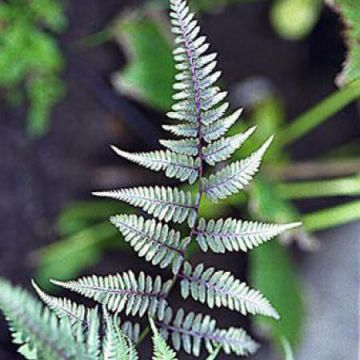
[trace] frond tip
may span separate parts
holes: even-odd
[[[87,313],[91,311],[96,311],[93,309],[86,309],[84,305],[79,305],[66,298],[59,298],[51,296],[47,294],[32,280],[32,285],[42,301],[60,318],[68,318],[73,325],[79,323],[87,326]]]
[[[166,342],[165,340],[160,334],[157,329],[153,319],[149,318],[150,325],[153,333],[153,339],[152,337],[154,350],[153,353],[153,360],[177,360],[176,355],[176,353],[169,346]]]

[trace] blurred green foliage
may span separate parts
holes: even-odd
[[[360,24],[359,20],[360,16],[360,2],[357,0],[329,0],[329,4],[331,4],[335,10],[339,12],[345,25],[345,29],[346,42],[348,49],[347,59],[345,61],[342,73],[338,76],[337,81],[338,85],[341,86],[345,85],[353,81],[360,79]]]
[[[172,84],[175,74],[174,63],[171,54],[171,38],[163,35],[167,33],[166,23],[160,18],[160,14],[143,13],[139,10],[127,14],[117,21],[113,31],[116,32],[118,40],[131,60],[124,69],[114,75],[113,80],[114,85],[120,92],[134,97],[138,100],[151,105],[155,108],[162,110],[166,110],[170,108],[172,101],[169,90],[172,88]]]
[[[270,19],[274,29],[281,37],[287,40],[300,40],[306,37],[311,32],[318,21],[324,0],[274,0],[270,13]]]
[[[47,130],[51,109],[56,102],[61,98],[64,92],[64,86],[62,81],[59,77],[64,65],[64,60],[52,33],[58,33],[64,30],[66,22],[61,1],[56,0],[11,0],[0,2],[0,88],[4,89],[9,100],[15,105],[21,101],[24,93],[29,104],[28,121],[28,132],[34,136],[40,136]]]
[[[261,247],[255,249],[250,255],[250,280],[253,286],[262,291],[281,315],[281,319],[277,321],[263,317],[255,317],[255,322],[265,331],[267,331],[276,344],[280,347],[282,338],[286,336],[292,346],[295,348],[299,345],[302,334],[304,318],[304,307],[301,290],[300,282],[296,273],[296,270],[285,248],[275,241],[272,241],[265,244]]]

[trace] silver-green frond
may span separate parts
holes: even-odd
[[[162,268],[166,268],[170,264],[174,273],[177,273],[184,259],[184,250],[190,241],[189,238],[182,239],[181,233],[172,229],[166,224],[158,223],[153,219],[145,220],[143,217],[134,215],[120,215],[111,217],[111,221],[120,231],[123,234],[125,241],[129,242],[130,244],[138,254],[138,256],[143,257],[154,265],[158,265]]]
[[[196,232],[196,239],[201,249],[206,252],[209,249],[216,253],[224,253],[227,251],[242,251],[246,252],[267,241],[268,241],[284,232],[295,228],[301,226],[301,223],[277,224],[262,223],[250,221],[244,221],[231,218],[207,221],[201,217]]]
[[[247,132],[238,134],[231,137],[222,138],[204,148],[203,155],[204,155],[204,159],[208,164],[213,166],[217,163],[226,160],[231,157],[236,150],[254,133],[256,127],[252,127]]]
[[[155,360],[177,360],[175,351],[167,344],[165,340],[160,334],[154,322],[150,317],[149,320],[150,324],[153,334],[152,340],[153,342],[153,355],[152,359]]]
[[[228,118],[225,114],[229,106],[229,102],[224,102],[227,96],[227,92],[221,90],[216,84],[221,75],[221,71],[216,71],[217,64],[216,53],[207,53],[209,46],[205,36],[200,36],[200,27],[188,7],[185,1],[175,1],[170,1],[171,9],[170,14],[171,18],[172,30],[176,37],[177,48],[173,52],[178,72],[175,78],[174,88],[176,92],[173,97],[176,102],[172,107],[172,111],[168,113],[168,118],[182,122],[174,125],[165,125],[164,129],[178,136],[194,138],[198,136],[199,130],[201,124],[203,138],[208,142],[220,138],[239,117],[241,111],[238,111]],[[195,155],[195,148],[192,153]]]
[[[210,125],[202,127],[202,134],[205,141],[209,143],[218,139],[222,137],[235,123],[240,117],[242,113],[242,109],[239,109],[230,115],[217,121]],[[195,138],[198,132],[198,128],[196,124],[183,123],[173,125],[163,125],[164,129],[179,137],[190,137]]]
[[[204,181],[204,190],[207,197],[211,200],[215,202],[220,199],[224,199],[229,196],[236,193],[249,184],[253,177],[258,172],[263,156],[270,145],[274,137],[270,137],[259,149],[246,158],[235,162],[227,166],[223,169],[217,172]]]
[[[126,189],[115,190],[100,192],[94,192],[94,196],[106,197],[126,202],[133,206],[140,207],[149,214],[162,221],[168,222],[172,221],[176,223],[182,223],[188,219],[189,226],[192,227],[196,219],[196,211],[195,204],[196,198],[192,195],[190,191],[185,191],[175,188],[160,186],[156,186],[154,187],[141,187]]]
[[[40,298],[59,318],[67,317],[73,325],[75,323],[80,323],[87,326],[87,312],[92,311],[97,311],[94,309],[87,309],[84,305],[78,304],[66,298],[60,298],[51,296],[46,293],[32,280],[32,285]]]
[[[232,310],[238,311],[244,315],[251,314],[259,314],[279,319],[279,315],[269,302],[259,291],[252,289],[245,283],[237,279],[229,272],[220,270],[216,271],[213,267],[205,269],[204,265],[200,264],[193,269],[190,263],[186,262],[184,265],[181,284],[181,294],[185,300],[190,296],[196,301],[207,304],[210,308],[219,307],[226,307]]]
[[[209,143],[218,139],[221,138],[240,117],[242,113],[242,109],[239,109],[235,111],[235,112],[228,116],[224,118],[220,119],[212,124],[203,128],[203,136],[205,141]]]
[[[0,308],[7,320],[13,336],[13,342],[19,346],[19,351],[26,359],[34,359],[45,360],[49,359],[64,360],[71,359],[90,360],[85,344],[77,340],[72,331],[72,327],[68,318],[64,318],[60,320],[47,308],[42,306],[42,304],[25,291],[17,287],[12,287],[7,281],[0,279]]]
[[[116,324],[117,322],[114,317],[110,316],[104,308],[105,328],[105,333],[103,343],[103,360],[138,360],[138,355],[135,348],[133,344],[119,328]]]
[[[103,277],[95,275],[78,279],[79,280],[66,282],[56,281],[52,281],[54,284],[78,293],[86,297],[93,299],[103,305],[109,310],[116,313],[124,311],[128,314],[143,316],[146,312],[152,315],[158,314],[161,315],[167,305],[165,295],[170,285],[169,281],[163,283],[159,275],[155,279],[141,272],[137,278],[131,270],[122,274],[110,275]]]
[[[198,165],[196,160],[189,156],[172,152],[168,150],[164,151],[160,150],[144,153],[131,153],[121,150],[114,146],[111,148],[120,156],[130,161],[154,171],[158,171],[162,170],[165,171],[165,175],[170,178],[175,178],[184,181],[188,181],[191,185],[195,182],[198,176],[198,170],[197,172]]]
[[[159,321],[159,328],[160,332],[166,340],[171,335],[172,345],[176,351],[182,349],[187,353],[196,356],[200,356],[201,346],[204,345],[210,354],[220,345],[227,354],[233,353],[240,356],[253,354],[257,350],[258,346],[256,342],[241,328],[218,329],[216,326],[216,321],[207,315],[197,314],[191,312],[186,315],[183,309],[179,309],[174,316],[171,309],[167,308],[164,318]]]
[[[183,139],[181,140],[160,140],[160,144],[174,152],[191,156],[195,156],[198,155],[198,140],[194,139]]]

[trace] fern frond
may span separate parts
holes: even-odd
[[[230,128],[238,120],[242,113],[242,109],[239,109],[230,115],[217,121],[210,125],[202,127],[202,135],[204,139],[207,143],[214,141],[222,137]],[[184,123],[174,125],[163,125],[164,129],[179,137],[196,137],[198,132],[198,126],[194,124]]]
[[[149,319],[150,324],[153,334],[152,340],[153,342],[153,355],[152,359],[155,360],[177,360],[176,357],[176,353],[169,346],[164,339],[159,333],[158,330],[155,325],[154,321],[150,318]]]
[[[211,200],[215,202],[220,199],[224,199],[229,196],[236,193],[250,183],[250,182],[255,174],[259,169],[261,161],[266,151],[270,145],[274,137],[270,137],[260,148],[248,157],[244,159],[231,164],[204,180],[204,190],[207,197]]]
[[[100,335],[101,325],[99,316],[97,311],[88,311],[86,320],[87,326],[87,339],[86,343],[87,349],[89,356],[89,360],[101,360],[101,342]]]
[[[183,223],[187,218],[190,227],[192,227],[196,218],[195,198],[192,195],[190,191],[186,192],[177,188],[154,186],[156,187],[142,187],[109,191],[93,193],[93,195],[110,198],[126,202],[134,206],[141,208],[149,214],[162,221],[168,222],[172,221],[176,223]]]
[[[177,92],[173,97],[177,102],[172,106],[172,111],[168,113],[168,117],[175,120],[184,121],[189,123],[163,127],[177,135],[188,137],[196,137],[201,126],[205,127],[215,123],[222,119],[230,104],[224,101],[227,96],[226,92],[221,91],[219,87],[215,85],[221,75],[221,71],[216,71],[217,62],[215,53],[206,54],[209,47],[205,36],[199,36],[200,28],[197,22],[184,1],[173,1],[171,4],[171,11],[170,13],[173,33],[177,36],[175,41],[178,46],[173,52],[178,72],[175,78],[174,88]]]
[[[103,343],[103,360],[138,360],[138,355],[132,343],[122,332],[116,325],[115,319],[109,315],[104,308],[105,328],[105,333]]]
[[[198,128],[196,124],[180,123],[182,124],[172,125],[164,125],[162,126],[165,130],[170,132],[175,135],[181,137],[187,137],[194,138],[196,137],[198,132]]]
[[[230,115],[215,122],[210,125],[203,127],[202,131],[204,140],[209,143],[218,139],[222,137],[230,128],[238,120],[242,113],[242,109],[239,109]]]
[[[302,223],[278,224],[261,223],[250,221],[237,220],[232,218],[206,221],[205,219],[201,218],[195,232],[197,241],[201,249],[206,252],[209,248],[216,253],[224,253],[227,251],[242,251],[246,252],[263,243],[270,240],[284,232],[300,226]]]
[[[230,272],[222,271],[215,271],[214,267],[205,269],[203,264],[198,265],[193,269],[190,263],[185,262],[182,275],[181,288],[181,294],[185,300],[190,296],[195,300],[206,304],[211,308],[224,306],[230,309],[240,312],[244,315],[251,314],[260,314],[278,319],[279,315],[266,298],[258,291],[250,288],[244,283],[234,277]]]
[[[177,273],[184,259],[184,250],[189,243],[190,239],[186,238],[181,240],[181,232],[170,229],[168,225],[159,223],[152,219],[146,220],[143,217],[134,215],[119,215],[110,218],[111,222],[120,230],[124,237],[125,241],[129,242],[130,244],[138,254],[138,256],[143,257],[154,265],[158,265],[162,268],[165,268],[171,264],[173,272]]]
[[[207,360],[215,360],[218,356],[220,352],[221,348],[221,345],[218,345],[212,353],[210,354],[209,355],[206,359]]]
[[[184,181],[188,181],[191,185],[195,182],[198,176],[197,167],[198,169],[197,161],[186,155],[174,153],[168,150],[166,151],[159,150],[145,153],[131,153],[121,150],[114,146],[111,148],[120,156],[139,165],[143,166],[151,170],[158,171],[162,170],[165,171],[165,175],[170,178],[175,178]]]
[[[121,326],[121,330],[126,337],[133,343],[135,344],[139,342],[141,329],[140,326],[140,324],[131,322],[129,321],[125,321]]]
[[[238,134],[231,137],[222,138],[204,148],[203,155],[204,155],[204,159],[208,164],[213,166],[217,163],[228,159],[255,131],[256,127],[253,127],[244,133]]]
[[[160,144],[172,151],[179,154],[183,154],[191,156],[194,156],[198,155],[198,141],[195,139],[184,139],[182,140],[160,140]]]
[[[91,311],[97,311],[94,309],[87,309],[84,305],[80,305],[66,298],[60,298],[51,296],[47,294],[41,289],[40,289],[33,279],[32,281],[32,285],[42,301],[57,315],[60,319],[66,317],[70,319],[71,324],[80,323],[87,327],[87,313]]]
[[[71,359],[90,360],[84,343],[75,340],[70,322],[67,318],[58,320],[55,314],[51,313],[49,309],[45,308],[36,300],[25,291],[17,287],[13,287],[7,282],[0,279],[0,308],[8,321],[13,337],[14,343],[20,346],[19,351],[25,358],[42,360],[49,359],[61,359],[66,360]]]
[[[237,355],[248,355],[254,353],[257,349],[257,345],[243,329],[235,328],[231,328],[224,330],[216,328],[216,321],[207,315],[197,314],[190,312],[186,316],[183,309],[179,309],[175,316],[170,308],[167,307],[164,318],[157,322],[157,326],[166,340],[171,333],[171,338],[174,349],[178,351],[182,348],[187,353],[198,357],[203,343],[207,349],[211,354],[217,346],[221,345],[226,354],[234,353]]]
[[[167,304],[164,296],[170,284],[170,281],[163,283],[160,276],[156,276],[155,280],[141,272],[137,279],[132,270],[121,274],[111,275],[104,277],[94,275],[89,277],[85,277],[75,281],[62,282],[60,281],[52,281],[54,284],[78,293],[86,297],[91,298],[103,305],[110,311],[118,313],[123,311],[127,314],[143,316],[147,312],[151,315],[162,314]]]

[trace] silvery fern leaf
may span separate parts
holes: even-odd
[[[17,287],[13,287],[6,281],[0,279],[0,308],[4,314],[8,322],[13,335],[13,340],[15,344],[19,345],[19,351],[26,359],[37,359],[41,360],[54,359],[69,359],[92,360],[89,355],[84,342],[78,341],[72,331],[72,327],[69,320],[66,318],[59,320],[56,315],[50,312],[48,308],[44,308],[40,302],[36,300],[25,291]]]
[[[268,241],[284,232],[292,229],[301,226],[301,223],[280,224],[257,223],[259,222],[237,220],[232,218],[207,221],[201,218],[195,232],[197,241],[201,249],[206,252],[209,248],[216,253],[224,253],[227,251],[242,251],[246,252],[267,241]]]
[[[211,144],[204,148],[203,153],[204,159],[209,165],[213,166],[217,163],[226,160],[231,157],[236,150],[255,132],[256,127],[253,127],[244,133],[242,133],[229,137],[223,138]]]
[[[190,242],[189,238],[182,239],[181,232],[170,229],[168,225],[159,223],[152,219],[146,220],[143,217],[134,215],[119,215],[110,218],[111,222],[117,227],[124,236],[125,241],[129,242],[130,244],[138,254],[138,256],[143,257],[154,265],[158,265],[162,268],[165,268],[171,264],[173,273],[178,272],[184,260],[184,250]]]
[[[88,324],[87,314],[90,312],[96,312],[96,309],[87,309],[84,305],[80,305],[66,298],[60,298],[51,296],[47,294],[41,289],[38,286],[33,280],[32,285],[42,301],[60,318],[69,318],[71,324],[81,323],[82,325],[87,326]]]
[[[210,125],[204,127],[202,131],[204,140],[209,143],[218,139],[224,135],[229,129],[238,120],[242,113],[242,109],[239,109],[230,115],[224,118],[218,120]]]
[[[210,125],[202,127],[202,134],[205,141],[209,143],[218,139],[221,138],[240,117],[242,113],[242,109],[239,109],[230,115],[218,120]],[[198,131],[197,125],[191,124],[178,124],[176,125],[163,125],[164,129],[179,137],[191,137],[196,138]]]
[[[181,294],[185,300],[190,296],[196,301],[207,304],[210,308],[219,307],[226,307],[232,310],[238,311],[244,315],[251,314],[259,314],[279,319],[279,315],[266,298],[258,291],[250,288],[244,283],[234,277],[230,272],[222,271],[216,271],[213,267],[205,269],[203,264],[198,265],[193,269],[190,263],[185,262],[181,279]]]
[[[205,54],[209,47],[205,36],[199,36],[200,28],[192,13],[191,14],[185,2],[171,2],[171,11],[170,13],[173,33],[177,35],[175,41],[178,46],[174,51],[174,58],[176,62],[176,69],[179,71],[175,78],[174,89],[177,91],[173,98],[179,102],[173,104],[172,111],[167,114],[169,118],[190,123],[192,127],[187,127],[181,124],[165,128],[180,136],[186,136],[195,137],[199,129],[195,131],[194,127],[199,128],[200,124],[208,125],[218,120],[223,116],[229,105],[227,102],[222,103],[228,94],[220,90],[215,84],[219,79],[221,72],[215,70],[217,65],[215,53]]]
[[[140,207],[149,214],[162,221],[168,222],[172,221],[176,223],[182,223],[187,220],[190,227],[192,227],[196,219],[197,214],[195,204],[196,198],[192,195],[190,191],[186,192],[177,188],[154,186],[156,187],[141,187],[101,192],[94,192],[93,195],[102,197],[106,197],[126,202],[133,206]]]
[[[116,313],[124,311],[126,314],[137,315],[141,317],[147,312],[151,315],[159,314],[159,316],[163,313],[167,303],[164,296],[170,285],[170,281],[163,283],[159,275],[154,280],[149,276],[141,272],[137,278],[131,270],[122,274],[110,275],[103,277],[94,275],[74,281],[60,282],[62,281],[52,281],[54,284],[78,293],[86,297],[93,299],[103,305],[109,310]]]
[[[97,311],[87,311],[87,317],[86,321],[87,325],[86,330],[86,342],[87,350],[89,355],[89,359],[94,360],[101,360],[101,340],[100,338],[101,322]]]
[[[174,152],[179,154],[183,154],[191,156],[195,156],[198,155],[198,150],[199,146],[198,144],[198,140],[194,139],[186,139],[182,140],[160,140],[160,144]]]
[[[197,137],[198,129],[197,125],[189,124],[178,124],[176,125],[163,125],[163,128],[168,131],[177,136],[182,137],[188,137],[193,138]]]
[[[210,354],[220,345],[227,354],[233,353],[240,356],[252,354],[256,351],[258,346],[244,330],[239,328],[231,328],[224,330],[216,328],[216,321],[207,315],[197,314],[191,312],[185,315],[184,309],[179,309],[175,316],[170,308],[166,308],[165,317],[157,322],[160,332],[166,340],[171,335],[172,344],[176,351],[182,349],[187,353],[195,356],[199,356],[201,349],[203,343]]]
[[[121,326],[121,330],[126,337],[133,343],[135,344],[139,342],[141,329],[140,324],[131,322],[129,321],[125,321]]]
[[[198,176],[198,169],[197,161],[187,155],[179,154],[169,151],[162,151],[162,150],[143,153],[131,153],[123,151],[113,146],[112,147],[116,154],[128,160],[155,171],[164,170],[167,177],[178,179],[182,181],[188,181],[191,185],[195,182]]]
[[[153,342],[153,355],[152,360],[177,360],[176,355],[176,354],[173,349],[171,349],[164,339],[160,334],[154,322],[150,317],[149,319],[150,324],[153,334],[152,340]]]
[[[117,321],[107,313],[107,312],[104,308],[105,328],[105,333],[103,343],[103,360],[139,360],[138,355],[135,348],[133,344],[119,328],[116,324]]]
[[[244,159],[231,164],[214,174],[204,181],[204,190],[207,197],[211,200],[215,202],[220,199],[224,199],[229,196],[236,193],[250,183],[254,175],[258,172],[263,157],[274,137],[270,137],[260,148],[248,157]]]

